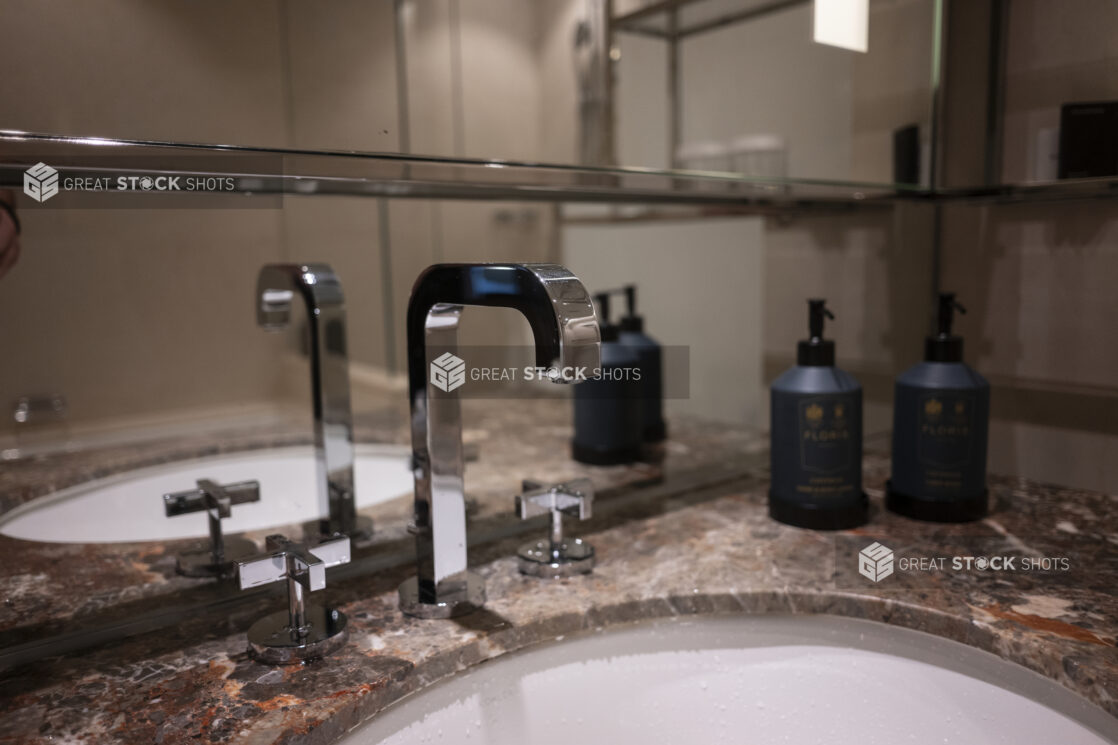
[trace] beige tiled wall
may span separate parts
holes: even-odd
[[[327,10],[315,0],[288,0],[278,5],[285,12],[282,41],[289,81],[288,115],[290,119],[290,145],[303,148],[320,148],[394,152],[400,149],[396,87],[394,16],[392,2],[366,2],[362,0],[333,0]]]
[[[753,429],[765,428],[761,393],[764,285],[766,277],[762,218],[745,219],[673,220],[628,224],[570,226],[563,233],[563,261],[595,291],[635,282],[638,287],[638,310],[645,319],[645,331],[665,346],[678,349],[666,352],[665,388],[671,394],[665,404],[668,415],[689,414]],[[675,376],[680,347],[685,347],[689,366],[687,380]],[[612,319],[616,324],[624,309],[616,300]]]
[[[727,143],[740,135],[777,134],[785,139],[789,176],[884,182],[892,180],[893,132],[909,124],[919,124],[925,142],[930,138],[934,2],[930,0],[876,0],[871,3],[869,49],[864,55],[815,43],[812,38],[812,4],[796,5],[744,22],[688,37],[680,43],[681,138],[683,143],[712,140]],[[623,32],[619,37],[621,58],[617,65],[618,153],[622,165],[668,166],[667,43],[656,39]],[[712,1],[695,5],[709,17],[716,16]],[[741,7],[722,5],[723,13]]]
[[[970,312],[959,319],[959,329],[966,337],[966,358],[991,379],[993,417],[990,456],[992,470],[1088,488],[1114,490],[1118,482],[1118,346],[1111,342],[1118,304],[1113,287],[1118,268],[1118,208],[1109,202],[1092,201],[1066,204],[999,206],[958,206],[946,211],[942,286],[957,291]]]
[[[185,211],[27,211],[22,262],[0,286],[0,315],[18,321],[0,326],[0,348],[14,351],[0,370],[0,406],[23,394],[62,392],[70,401],[71,419],[80,424],[232,404],[304,404],[306,372],[297,364],[301,313],[289,333],[269,336],[255,328],[251,297],[259,265],[276,261],[324,261],[334,266],[346,288],[351,359],[359,365],[402,367],[404,313],[411,284],[421,269],[436,260],[540,259],[548,246],[549,209],[535,205],[391,203],[384,212],[375,200],[288,196],[280,209]],[[404,143],[397,95],[395,25],[392,2],[335,2],[328,11],[307,0],[251,0],[245,3],[107,0],[81,4],[6,0],[0,4],[0,67],[21,72],[0,78],[4,128],[138,138],[297,147],[398,151]],[[537,23],[529,5],[511,0],[481,6],[452,0],[407,4],[405,32],[408,62],[410,148],[418,153],[539,159],[540,92],[535,83]],[[503,322],[479,325],[500,334]]]
[[[867,53],[853,55],[851,77],[851,156],[849,177],[855,180],[888,182],[893,180],[893,134],[898,128],[914,124],[919,125],[923,156],[930,156],[932,105],[932,88],[935,3],[930,0],[887,0],[870,2],[870,33]],[[928,182],[927,163],[923,162],[921,177],[926,186]]]
[[[248,142],[269,146],[285,146],[289,136],[285,114],[279,4],[271,0],[253,0],[232,4],[209,0],[167,0],[159,3],[136,0],[97,0],[90,2],[4,0],[0,7],[0,55],[5,73],[1,80],[4,128],[135,138],[227,143]]]
[[[451,0],[408,3],[402,19],[407,53],[408,115],[411,153],[457,157],[546,160],[547,147],[541,133],[541,85],[537,14],[542,8],[515,0],[493,0],[483,3]],[[409,292],[417,274],[429,264],[442,261],[541,261],[548,248],[548,208],[537,205],[472,202],[399,201],[389,205],[393,307],[396,321],[395,348],[396,372],[402,372],[406,341],[403,324]],[[461,338],[463,344],[492,344],[523,335],[523,321],[510,313],[470,311],[463,323]]]
[[[1118,307],[1113,285],[1118,273],[1118,210],[1110,200],[1014,204],[990,203],[953,206],[943,212],[942,287],[957,292],[970,311],[958,321],[966,340],[966,357],[993,383],[990,469],[1051,482],[1111,491],[1118,489],[1118,353],[1109,340]],[[1113,42],[1118,6],[1106,0],[1016,0],[1008,5],[1001,166],[994,178],[1010,184],[1037,178],[1037,141],[1043,129],[1058,127],[1060,104],[1072,101],[1118,99],[1118,63]],[[969,63],[948,70],[946,174],[951,185],[981,183],[984,139],[985,71],[989,2],[952,3],[955,18],[948,35],[954,57]]]
[[[1003,181],[1016,182],[1037,179],[1036,150],[1043,130],[1058,128],[1061,103],[1118,99],[1118,55],[1115,44],[1115,30],[1118,26],[1118,4],[1107,0],[1066,0],[1057,4],[1044,0],[1014,0],[1008,7],[1005,73],[1003,144]]]
[[[690,37],[681,43],[681,136],[684,143],[706,140],[728,141],[740,135],[771,134],[783,135],[787,149],[788,174],[793,176],[844,179],[849,177],[851,165],[852,87],[852,66],[855,53],[813,43],[811,5],[802,5],[745,23]]]
[[[280,210],[54,210],[25,212],[22,260],[0,285],[0,345],[6,362],[0,366],[0,405],[6,406],[18,395],[60,391],[68,397],[72,419],[79,422],[146,415],[155,411],[267,400],[284,391],[284,379],[273,362],[285,350],[290,338],[266,335],[256,329],[251,298],[259,265],[286,257],[283,221]],[[4,128],[138,138],[282,145],[288,143],[278,5],[273,2],[223,3],[107,1],[75,4],[49,1],[40,3],[4,2],[0,11],[0,66],[11,73],[0,76]]]
[[[18,395],[61,392],[69,399],[72,419],[81,420],[135,416],[161,410],[266,399],[279,393],[284,383],[271,362],[284,350],[284,337],[267,335],[255,327],[252,298],[258,266],[279,257],[279,214],[270,210],[212,210],[201,222],[197,213],[185,210],[61,210],[28,213],[24,222],[24,251],[19,264],[0,284],[0,344],[5,362],[0,366],[0,389],[7,405]]]

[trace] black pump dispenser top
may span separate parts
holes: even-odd
[[[601,342],[610,342],[617,341],[619,335],[619,331],[618,327],[610,322],[610,313],[609,292],[595,294],[594,298],[598,305],[600,313],[599,323],[600,335]]]
[[[809,328],[810,338],[799,341],[797,349],[797,364],[801,366],[833,366],[835,361],[835,341],[823,339],[824,318],[835,319],[834,315],[826,308],[824,299],[809,299]]]
[[[620,321],[620,328],[624,331],[639,333],[643,333],[643,318],[636,313],[636,285],[629,284],[624,287],[623,291],[626,297],[627,315],[623,316]]]
[[[965,314],[966,310],[955,298],[955,293],[941,292],[938,298],[937,327],[937,334],[926,337],[925,352],[925,360],[932,362],[961,362],[963,357],[963,341],[962,337],[951,334],[955,310]]]

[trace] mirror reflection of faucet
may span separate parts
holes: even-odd
[[[228,537],[223,535],[221,519],[231,517],[231,506],[260,501],[259,481],[246,481],[222,486],[209,479],[199,479],[195,489],[165,494],[163,498],[165,514],[167,518],[204,511],[207,513],[210,538],[209,545],[204,545],[177,556],[176,569],[180,574],[190,577],[231,577],[235,573],[237,560],[256,552],[256,544],[240,536]]]
[[[372,538],[372,522],[369,518],[357,515],[354,482],[354,457],[344,297],[340,281],[329,265],[317,264],[273,264],[264,266],[259,273],[256,292],[258,326],[271,331],[283,329],[290,321],[291,306],[297,294],[306,307],[310,345],[311,389],[314,420],[314,442],[318,475],[318,506],[321,519],[307,526],[307,538],[312,541],[326,539],[341,534],[349,536],[357,546],[366,543]]]
[[[357,514],[353,468],[354,457],[344,297],[338,277],[327,264],[272,264],[261,267],[255,288],[257,325],[274,332],[289,325],[292,305],[298,295],[306,308],[310,345],[311,384],[318,493],[317,506],[320,517],[304,526],[309,543],[318,543],[346,535],[359,545],[372,538],[372,520]],[[236,559],[256,552],[256,545],[243,538],[224,538],[220,520],[230,516],[230,506],[260,499],[259,484],[253,481],[223,487],[209,480],[200,480],[196,489],[164,495],[166,517],[206,510],[209,516],[210,545],[179,556],[176,570],[189,577],[230,577],[234,572]]]

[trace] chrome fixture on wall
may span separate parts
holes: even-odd
[[[64,447],[70,447],[70,430],[68,421],[69,411],[67,399],[63,394],[54,393],[43,395],[21,395],[13,402],[10,412],[11,431],[14,437],[14,447],[0,449],[0,461],[13,460],[30,456],[34,451],[33,443],[39,438],[31,436],[36,433],[40,438],[44,432],[50,432],[54,438],[59,438],[65,443]]]
[[[354,460],[344,298],[340,281],[327,264],[273,264],[264,266],[259,273],[256,292],[258,325],[267,330],[280,330],[289,324],[293,298],[298,293],[306,307],[309,333],[312,398],[314,418],[319,514],[327,516],[308,528],[308,537],[326,538],[339,534],[347,535],[357,543],[367,540],[372,534],[372,521],[356,514],[353,468]]]
[[[428,267],[414,283],[407,314],[407,339],[415,495],[414,533],[416,537],[417,574],[399,587],[400,608],[406,614],[426,618],[444,618],[471,612],[485,602],[484,581],[467,570],[467,551],[460,400],[457,386],[445,391],[428,383],[429,356],[457,348],[457,330],[464,305],[506,307],[520,311],[527,319],[534,335],[537,366],[550,369],[579,368],[596,369],[600,363],[600,336],[593,304],[583,284],[565,268],[554,264],[444,264]],[[562,375],[552,379],[563,383]]]
[[[203,511],[207,512],[210,537],[210,544],[178,555],[176,568],[179,573],[191,577],[221,577],[232,576],[235,572],[236,560],[255,553],[257,548],[254,543],[242,537],[224,537],[221,520],[230,517],[233,505],[260,501],[259,481],[246,481],[222,486],[209,479],[198,479],[197,488],[163,495],[165,514],[168,518]]]
[[[563,537],[563,514],[577,515],[580,521],[591,518],[594,489],[590,479],[582,478],[559,484],[547,485],[526,479],[521,485],[525,493],[516,497],[516,512],[522,520],[549,513],[551,520],[548,539],[524,543],[518,550],[518,569],[523,574],[545,578],[559,578],[591,572],[595,564],[595,553],[593,547],[580,539]]]
[[[63,421],[68,417],[68,406],[66,398],[61,394],[34,396],[20,396],[13,404],[11,414],[12,421],[17,427],[25,425]]]
[[[257,621],[248,631],[250,653],[256,660],[271,664],[288,664],[322,657],[341,647],[348,637],[346,616],[341,611],[305,603],[304,593],[325,589],[325,568],[348,563],[350,559],[350,540],[342,535],[310,547],[294,543],[279,534],[268,536],[266,540],[267,553],[237,562],[241,590],[286,580],[288,593],[288,610],[273,613]]]

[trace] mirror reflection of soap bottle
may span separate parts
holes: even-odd
[[[809,338],[798,342],[797,364],[776,379],[771,388],[771,445],[770,450],[771,484],[769,498],[770,515],[779,522],[815,529],[845,529],[865,524],[868,513],[868,502],[862,489],[862,388],[854,377],[835,366],[835,343],[823,337],[824,318],[834,318],[821,298],[809,302]]]
[[[619,340],[619,328],[609,321],[609,294],[601,293],[595,296],[599,307],[599,325],[601,337],[601,366],[596,375],[575,386],[572,395],[573,405],[574,435],[572,439],[572,458],[578,462],[594,465],[616,465],[640,461],[643,453],[644,429],[641,382],[631,373],[641,365],[637,352]]]
[[[659,443],[667,438],[667,429],[663,414],[663,369],[662,348],[660,344],[645,333],[643,318],[636,313],[636,286],[630,284],[624,288],[627,304],[627,314],[621,318],[619,328],[619,341],[635,351],[639,359],[639,366],[641,377],[643,421],[643,438],[645,443]]]

